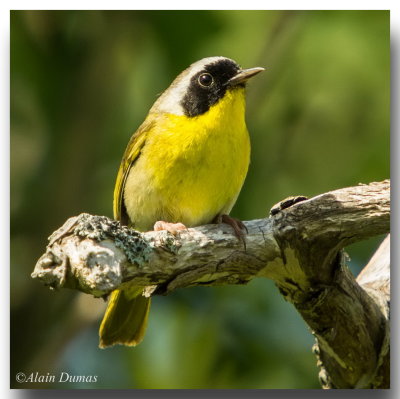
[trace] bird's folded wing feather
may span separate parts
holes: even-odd
[[[138,158],[148,136],[148,134],[154,125],[154,121],[145,120],[143,124],[142,124],[131,138],[125,151],[118,173],[114,190],[113,207],[114,218],[125,225],[129,225],[129,217],[126,211],[123,197],[125,184],[130,170],[132,166]]]

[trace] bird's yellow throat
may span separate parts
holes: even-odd
[[[181,222],[190,227],[211,222],[215,215],[222,213],[229,213],[237,197],[247,172],[250,154],[250,143],[245,121],[245,95],[244,88],[239,87],[226,92],[224,97],[203,114],[195,117],[168,114],[160,115],[149,114],[148,118],[157,120],[154,128],[146,141],[146,145],[131,172],[126,184],[125,195],[125,204],[131,220],[140,222],[136,224],[136,228],[146,230],[151,228],[156,220],[168,220],[172,222]],[[151,186],[146,191],[143,187],[143,182],[150,182]]]

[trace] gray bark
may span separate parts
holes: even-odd
[[[329,192],[299,203],[271,217],[247,222],[246,247],[232,233],[231,227],[226,225],[210,225],[187,229],[175,237],[166,231],[140,233],[127,228],[108,218],[83,214],[69,220],[50,237],[46,252],[39,260],[32,275],[53,288],[73,288],[97,296],[103,296],[127,283],[145,287],[144,295],[167,294],[175,289],[197,285],[244,284],[256,277],[266,277],[273,280],[286,300],[292,303],[309,326],[316,339],[314,349],[320,368],[320,380],[324,388],[389,388],[389,267],[390,263],[388,239],[356,280],[347,267],[342,249],[349,244],[390,232],[390,181],[384,181]]]

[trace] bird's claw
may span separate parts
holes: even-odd
[[[240,220],[232,217],[226,214],[221,214],[223,215],[219,215],[214,219],[214,223],[221,224],[219,223],[224,223],[229,225],[233,228],[235,236],[243,243],[245,249],[246,251],[246,243],[245,236],[248,232],[248,230],[244,223]]]

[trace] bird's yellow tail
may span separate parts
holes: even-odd
[[[116,290],[111,293],[108,305],[99,330],[100,342],[98,347],[103,348],[117,344],[121,344],[129,346],[135,346],[141,342],[145,334],[150,306],[150,298],[142,296],[142,288],[132,287],[121,290]]]

